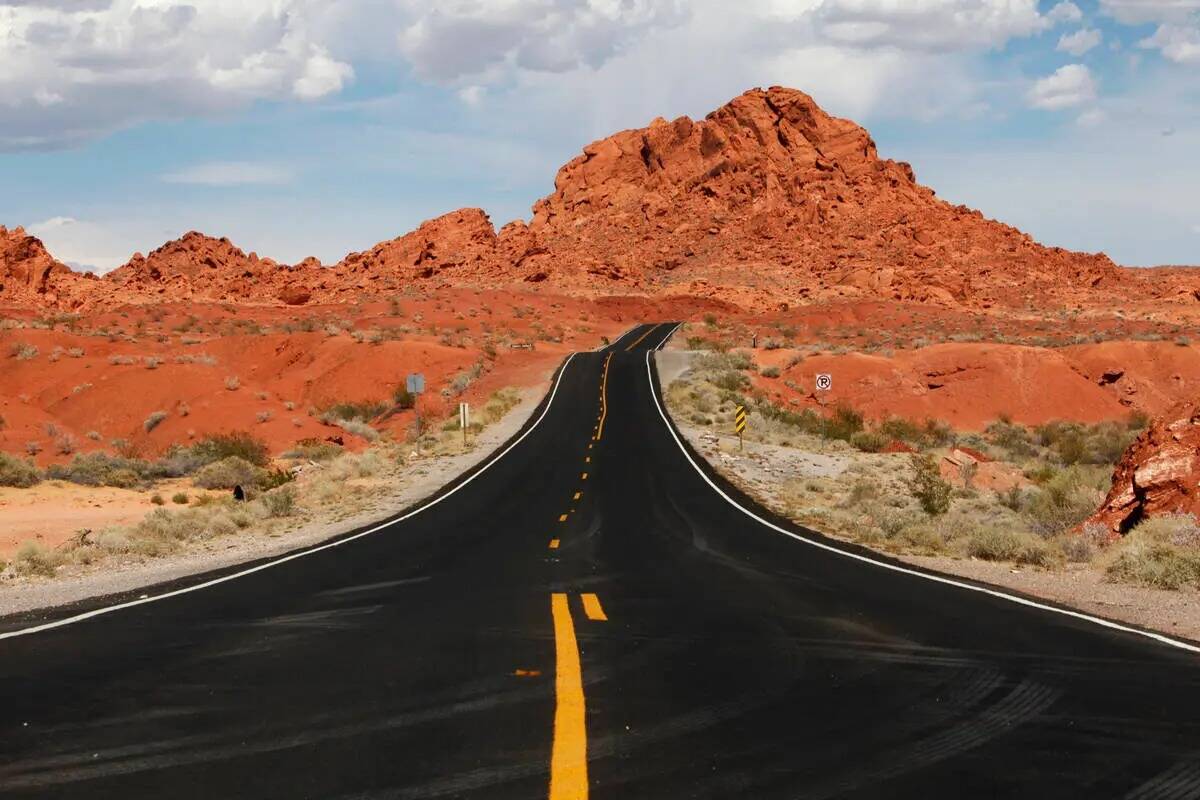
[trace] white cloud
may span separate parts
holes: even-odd
[[[105,272],[115,268],[126,262],[130,254],[125,248],[126,237],[115,232],[105,225],[68,216],[56,216],[27,225],[27,231],[41,239],[52,256],[76,268],[91,271]]]
[[[512,68],[544,72],[562,72],[584,66],[597,67],[650,29],[675,26],[688,17],[682,0],[503,0],[492,2],[459,0],[431,3],[421,0],[399,0],[409,19],[397,35],[400,50],[422,77],[438,80],[452,80]]]
[[[340,91],[348,81],[354,78],[354,70],[350,65],[333,59],[324,47],[313,45],[301,75],[293,84],[293,94],[303,100],[313,100]]]
[[[470,85],[462,88],[457,91],[457,95],[462,102],[471,107],[476,107],[480,105],[484,99],[487,92],[485,87],[477,85]]]
[[[1095,99],[1097,92],[1096,82],[1087,66],[1079,64],[1071,64],[1060,68],[1051,75],[1037,80],[1026,96],[1031,107],[1049,110],[1060,110],[1083,105]]]
[[[1039,13],[1036,0],[910,0],[900,3],[895,0],[823,0],[816,10],[815,19],[822,34],[833,42],[858,46],[888,46],[906,49],[945,51],[1000,47],[1011,39],[1029,36],[1048,28],[1051,21]]]
[[[25,3],[0,2],[0,149],[65,146],[144,120],[221,113],[260,99],[315,99],[340,90],[353,76],[352,66],[333,56],[325,39],[341,32],[339,17],[366,8],[360,3],[337,4],[335,9],[314,0],[208,0],[190,5],[172,0],[117,0],[72,3],[43,1]]]
[[[290,183],[294,177],[290,170],[276,165],[262,164],[247,162],[212,162],[192,166],[163,175],[162,179],[169,183],[219,187],[254,185],[276,185]]]
[[[1191,231],[1196,234],[1200,235],[1200,224],[1196,224],[1191,226]]]
[[[1175,63],[1200,63],[1200,22],[1195,26],[1184,26],[1167,24],[1161,25],[1153,35],[1139,42],[1140,47],[1160,50],[1164,57]]]
[[[1200,11],[1200,0],[1100,0],[1100,11],[1124,24],[1139,24],[1151,22],[1185,21],[1194,14]]]
[[[1060,37],[1056,49],[1061,52],[1066,52],[1077,57],[1081,56],[1101,44],[1103,37],[1102,33],[1097,29],[1083,28],[1071,34],[1065,34]]]
[[[1083,11],[1073,2],[1067,1],[1061,2],[1054,6],[1047,15],[1048,19],[1055,23],[1075,23],[1080,22],[1083,18]]]
[[[1087,128],[1095,127],[1100,125],[1107,121],[1108,117],[1107,113],[1101,109],[1091,109],[1080,114],[1076,121],[1079,126]]]

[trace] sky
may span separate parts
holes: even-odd
[[[482,206],[497,224],[530,216],[531,203],[552,191],[555,171],[591,141],[659,117],[702,116],[750,87],[780,84],[805,90],[831,113],[855,119],[871,131],[883,156],[911,162],[919,179],[943,197],[1024,229],[1045,243],[1106,254],[1128,265],[1200,264],[1200,0],[381,0],[0,0],[0,224],[25,227],[71,265],[104,272],[191,229],[229,238],[244,249],[291,263],[313,254],[326,263],[409,231],[424,220],[463,206]]]

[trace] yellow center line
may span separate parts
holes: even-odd
[[[560,545],[560,540],[556,538],[552,538],[549,543],[549,549],[558,549]]]
[[[612,357],[611,352],[605,360],[604,370],[601,385],[601,411],[596,432],[596,440],[602,439],[604,426],[607,414],[607,405],[606,396],[607,378]]]
[[[581,596],[586,616],[591,620],[596,621],[607,621],[608,618],[604,611],[596,594],[586,593]]]
[[[640,337],[626,348],[627,351],[631,351],[655,330],[661,324],[656,324],[649,329]]]
[[[555,631],[556,661],[556,708],[551,762],[549,796],[550,800],[586,800],[588,796],[586,710],[583,688],[580,655],[567,595],[555,592],[552,596],[552,614]]]
[[[581,492],[576,492],[573,497],[573,501],[574,500],[578,501],[581,497]]]
[[[585,480],[586,481],[588,477],[588,473],[587,472],[583,472],[581,476],[581,480]]]
[[[585,463],[590,463],[590,456],[586,457],[585,458]]]
[[[568,518],[568,514],[562,514],[559,519],[560,522],[565,522]]]

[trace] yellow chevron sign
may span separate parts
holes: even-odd
[[[740,435],[745,429],[747,422],[747,415],[744,406],[740,405],[736,407],[735,414],[735,432]]]

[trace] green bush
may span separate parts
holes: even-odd
[[[296,443],[294,447],[282,454],[282,458],[318,461],[326,461],[340,456],[344,450],[341,446],[313,438],[307,438]]]
[[[208,489],[231,489],[238,485],[245,487],[256,487],[267,478],[268,472],[238,456],[230,456],[207,465],[198,471],[192,480],[197,487]]]
[[[835,408],[831,417],[827,421],[824,432],[827,438],[850,441],[853,435],[863,430],[864,426],[864,419],[862,413],[846,405],[840,405]]]
[[[933,457],[927,454],[911,454],[910,459],[912,473],[908,481],[908,486],[913,497],[918,500],[923,510],[932,517],[946,513],[950,506],[952,488],[950,484],[942,479],[936,462]]]
[[[1200,555],[1185,552],[1166,544],[1143,541],[1130,544],[1106,570],[1108,577],[1114,580],[1158,588],[1176,590],[1184,586],[1200,583]]]
[[[320,417],[325,423],[348,422],[354,421],[361,422],[368,422],[386,412],[389,408],[388,404],[378,400],[366,400],[362,401],[344,401],[331,404],[321,409]]]
[[[401,409],[411,409],[415,407],[416,399],[416,395],[408,391],[406,386],[399,386],[394,390],[393,397],[393,401],[396,406]]]
[[[41,480],[38,470],[32,462],[23,460],[4,452],[0,452],[0,486],[19,488],[28,488],[34,486]]]
[[[890,442],[890,438],[877,431],[860,431],[850,436],[850,444],[859,450],[865,452],[877,453],[883,450]]]
[[[965,550],[967,555],[985,560],[1006,561],[1043,566],[1050,566],[1062,560],[1062,555],[1043,539],[1033,535],[1008,529],[981,525],[974,528],[966,535]]]
[[[765,366],[760,371],[760,373],[763,377],[772,379],[780,377],[781,371],[778,366]]]
[[[100,452],[77,454],[69,463],[51,465],[46,472],[48,479],[65,480],[76,484],[90,486],[106,486],[120,488],[132,488],[148,480],[159,476],[155,467],[144,460],[115,456]]]
[[[178,505],[185,505],[189,502],[189,498],[187,494],[183,492],[177,492],[172,497],[172,502]]]
[[[190,449],[202,464],[209,464],[231,457],[236,457],[259,467],[266,466],[270,461],[269,450],[265,442],[243,431],[220,434],[214,434],[207,436],[194,445]]]
[[[1077,467],[1058,472],[1036,488],[1026,493],[1022,507],[1034,531],[1044,536],[1052,536],[1074,527],[1095,512],[1103,498],[1103,493],[1087,481],[1086,468]]]

